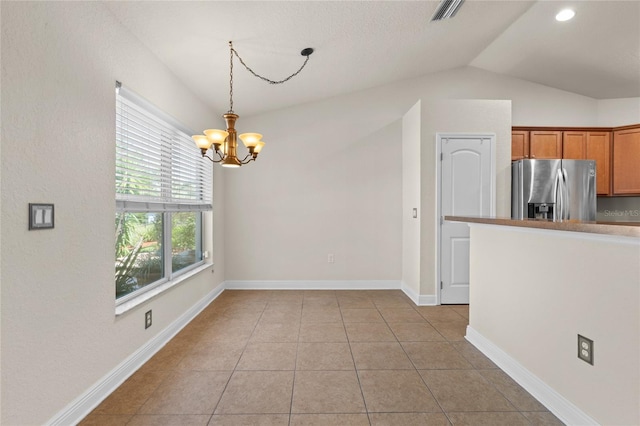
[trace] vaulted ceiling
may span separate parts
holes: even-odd
[[[128,1],[105,2],[117,19],[159,58],[188,87],[215,110],[225,112],[229,106],[229,39],[249,67],[260,74],[277,81],[296,71],[305,60],[300,51],[308,46],[315,49],[306,67],[299,75],[282,85],[270,85],[253,76],[234,58],[234,106],[239,114],[248,115],[308,102],[462,66],[473,66],[598,99],[640,97],[640,1],[563,1],[498,1],[466,0],[454,18],[435,22],[430,21],[439,1]],[[557,12],[566,7],[574,8],[576,16],[566,23],[554,20]]]

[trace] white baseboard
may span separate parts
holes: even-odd
[[[435,295],[420,295],[413,289],[407,285],[403,282],[401,282],[401,290],[418,306],[430,306],[437,305],[437,299]]]
[[[466,339],[476,347],[506,373],[519,384],[563,422],[568,425],[599,425],[597,422],[560,394],[528,370],[517,361],[479,333],[470,326],[467,326]]]
[[[229,290],[378,290],[401,289],[400,281],[392,280],[293,280],[289,281],[267,280],[249,280],[245,281],[241,280],[229,280],[225,282],[225,288]]]
[[[437,296],[435,295],[423,295],[419,296],[418,304],[420,306],[433,306],[438,305],[437,300]]]
[[[419,300],[420,296],[419,295],[413,288],[409,287],[406,283],[402,281],[401,284],[401,290],[417,305],[419,305]]]
[[[135,372],[169,341],[217,297],[221,294],[225,287],[223,282],[214,289],[156,336],[122,362],[94,385],[49,420],[46,425],[57,425],[64,426],[78,423],[129,377]]]

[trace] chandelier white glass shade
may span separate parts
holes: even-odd
[[[236,120],[240,117],[233,110],[233,56],[236,55],[242,64],[249,71],[255,76],[272,84],[282,84],[298,74],[304,67],[308,61],[310,56],[313,52],[313,48],[306,48],[302,50],[301,55],[307,56],[301,68],[293,74],[281,81],[273,81],[259,75],[246,65],[242,59],[234,49],[231,41],[229,41],[230,53],[230,107],[227,113],[223,115],[226,125],[226,130],[212,129],[203,130],[204,135],[196,135],[192,136],[203,157],[205,157],[215,163],[220,163],[223,167],[236,168],[255,160],[263,148],[265,143],[262,139],[262,135],[258,133],[245,133],[238,135],[235,126]],[[249,152],[246,155],[242,160],[237,157],[237,140],[239,137]],[[213,151],[213,157],[207,154],[210,149]]]
[[[196,135],[192,136],[203,156],[215,163],[220,163],[223,167],[236,168],[255,160],[265,143],[262,139],[262,135],[257,133],[246,133],[237,135],[235,125],[238,115],[231,112],[223,115],[228,130],[210,129],[204,130],[204,135]],[[241,161],[237,155],[237,138],[240,138],[249,152]],[[216,156],[217,154],[217,159],[210,157],[207,153],[210,148]]]

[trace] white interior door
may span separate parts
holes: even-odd
[[[438,144],[441,148],[441,179],[440,196],[441,218],[448,215],[463,216],[490,216],[493,212],[495,178],[492,169],[493,156],[492,152],[495,141],[495,135],[456,135],[438,134]],[[441,279],[440,304],[469,304],[469,226],[465,223],[446,222],[440,220],[440,275]]]

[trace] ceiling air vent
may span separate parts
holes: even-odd
[[[439,5],[431,19],[431,21],[437,21],[453,17],[457,12],[465,0],[442,0]]]

